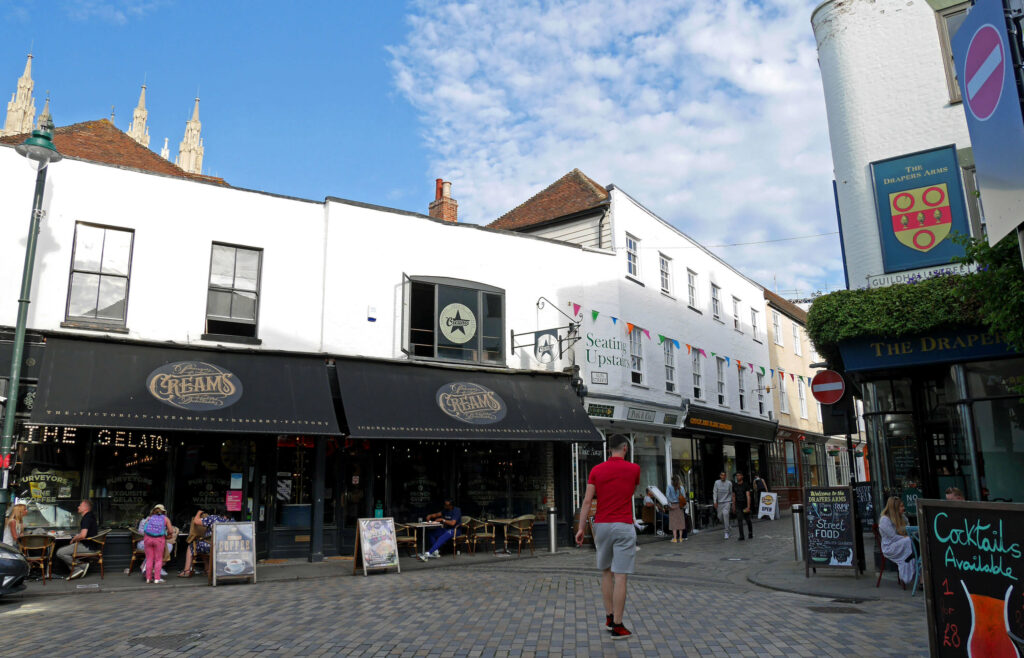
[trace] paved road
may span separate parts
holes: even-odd
[[[631,581],[626,623],[637,634],[629,640],[612,642],[605,631],[592,552],[571,550],[549,557],[483,563],[442,560],[410,572],[351,577],[340,564],[334,576],[311,580],[183,589],[156,587],[141,590],[0,600],[0,616],[5,628],[5,655],[238,655],[264,652],[273,655],[430,656],[892,656],[928,655],[921,597],[854,603],[768,590],[746,581],[751,566],[786,543],[778,537],[740,544],[707,534],[680,545],[662,542],[643,545],[638,573]]]

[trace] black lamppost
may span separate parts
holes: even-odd
[[[6,402],[4,406],[4,418],[2,434],[0,438],[0,518],[4,518],[9,500],[9,477],[12,459],[13,440],[27,320],[38,234],[44,212],[42,208],[45,188],[47,167],[49,163],[59,161],[62,157],[55,147],[52,140],[53,124],[47,113],[27,140],[15,148],[18,153],[37,163],[37,175],[27,243],[14,341],[12,349],[10,378]]]

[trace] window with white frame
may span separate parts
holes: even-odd
[[[721,302],[720,298],[721,294],[721,290],[719,286],[711,283],[712,310],[712,314],[715,319],[720,319],[721,315]]]
[[[789,413],[789,408],[788,393],[784,373],[780,373],[779,382],[779,387],[778,389],[780,401],[780,413]]]
[[[640,276],[639,245],[640,241],[630,234],[626,234],[627,268],[627,273],[631,276],[639,278]]]
[[[634,327],[630,334],[631,374],[631,380],[633,384],[643,384],[643,361],[642,330],[638,327]]]
[[[665,390],[668,392],[676,392],[675,361],[675,347],[672,339],[665,339],[663,344],[664,348],[665,376]]]
[[[660,277],[661,289],[664,294],[672,294],[671,258],[663,254],[659,253],[659,259]]]
[[[134,230],[76,223],[72,262],[66,311],[66,319],[70,321],[79,320],[107,325],[125,326],[126,310],[132,255]]]
[[[740,316],[740,300],[734,296],[732,299],[732,308],[734,330],[741,331]]]
[[[687,270],[688,300],[688,305],[694,308],[697,308],[697,274],[691,270]]]
[[[718,356],[716,360],[717,400],[718,404],[723,406],[727,404],[726,385],[726,367],[724,358]]]
[[[763,374],[757,373],[756,377],[758,413],[764,416],[766,412],[765,397],[766,389],[764,383],[764,378]]]
[[[256,338],[259,307],[262,250],[238,246],[214,243],[211,249],[211,261],[206,320],[206,335],[235,336],[246,338]]]
[[[808,418],[808,413],[806,393],[806,386],[804,380],[800,379],[798,382],[798,397],[800,408],[800,414],[801,418],[806,419]]]
[[[746,410],[745,374],[743,368],[737,368],[738,378],[738,400],[739,408],[742,412]]]
[[[794,351],[795,355],[800,356],[802,355],[802,344],[799,326],[795,321],[792,325],[792,330],[794,346]]]
[[[691,352],[692,360],[693,394],[695,399],[703,400],[702,379],[702,358],[698,350],[695,347]]]
[[[751,309],[751,317],[752,335],[755,340],[760,340],[759,329],[759,313],[756,309]]]
[[[772,322],[774,337],[774,341],[777,345],[782,346],[784,345],[783,339],[781,318],[779,313],[776,311],[772,311]]]
[[[950,103],[957,103],[961,101],[961,94],[956,73],[951,44],[952,39],[966,18],[970,2],[962,2],[936,12],[936,18],[944,64]]]

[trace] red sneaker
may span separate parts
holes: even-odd
[[[613,616],[612,614],[606,614],[606,630],[612,631],[614,627]]]
[[[622,624],[615,624],[611,630],[611,636],[613,640],[619,640],[626,639],[632,636],[632,633]]]

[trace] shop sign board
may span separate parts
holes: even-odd
[[[812,393],[816,400],[822,404],[830,405],[839,401],[843,396],[845,392],[845,382],[841,374],[832,370],[824,370],[816,374],[813,378],[811,384]]]
[[[256,582],[255,524],[251,521],[246,522],[220,522],[212,525],[211,560],[213,570],[212,585],[216,586],[221,579],[251,578],[252,583]]]
[[[857,482],[853,484],[855,495],[857,516],[863,526],[869,527],[874,524],[874,508],[871,485],[871,482]]]
[[[765,515],[770,520],[775,518],[778,507],[778,498],[776,493],[772,492],[761,492],[757,517],[758,519]]]
[[[654,423],[656,418],[656,411],[646,409],[629,407],[627,411],[627,419],[629,420],[650,423]]]
[[[394,567],[400,573],[398,548],[393,517],[381,518],[358,518],[353,571],[354,575],[361,566],[365,577],[369,570],[387,569]]]
[[[976,176],[983,203],[988,240],[993,245],[1017,227],[1024,218],[1024,125],[1004,13],[1003,0],[977,0],[951,41],[951,45],[976,169]]]
[[[854,493],[851,487],[810,487],[805,490],[804,521],[804,535],[805,575],[809,577],[810,570],[820,568],[853,568],[856,573],[857,561],[857,552],[855,538],[855,515]]]
[[[952,233],[970,234],[955,145],[942,147],[873,162],[870,166],[872,175],[884,270],[888,273],[951,263],[955,257],[963,256],[964,248],[952,242]]]
[[[1024,504],[927,500],[921,498],[917,505],[930,652],[932,656],[949,657],[1024,655],[1024,587],[1020,578],[1024,571]]]
[[[1004,336],[979,327],[940,331],[895,339],[876,337],[870,337],[843,341],[838,345],[845,369],[849,372],[950,362],[988,359],[1017,355]]]

